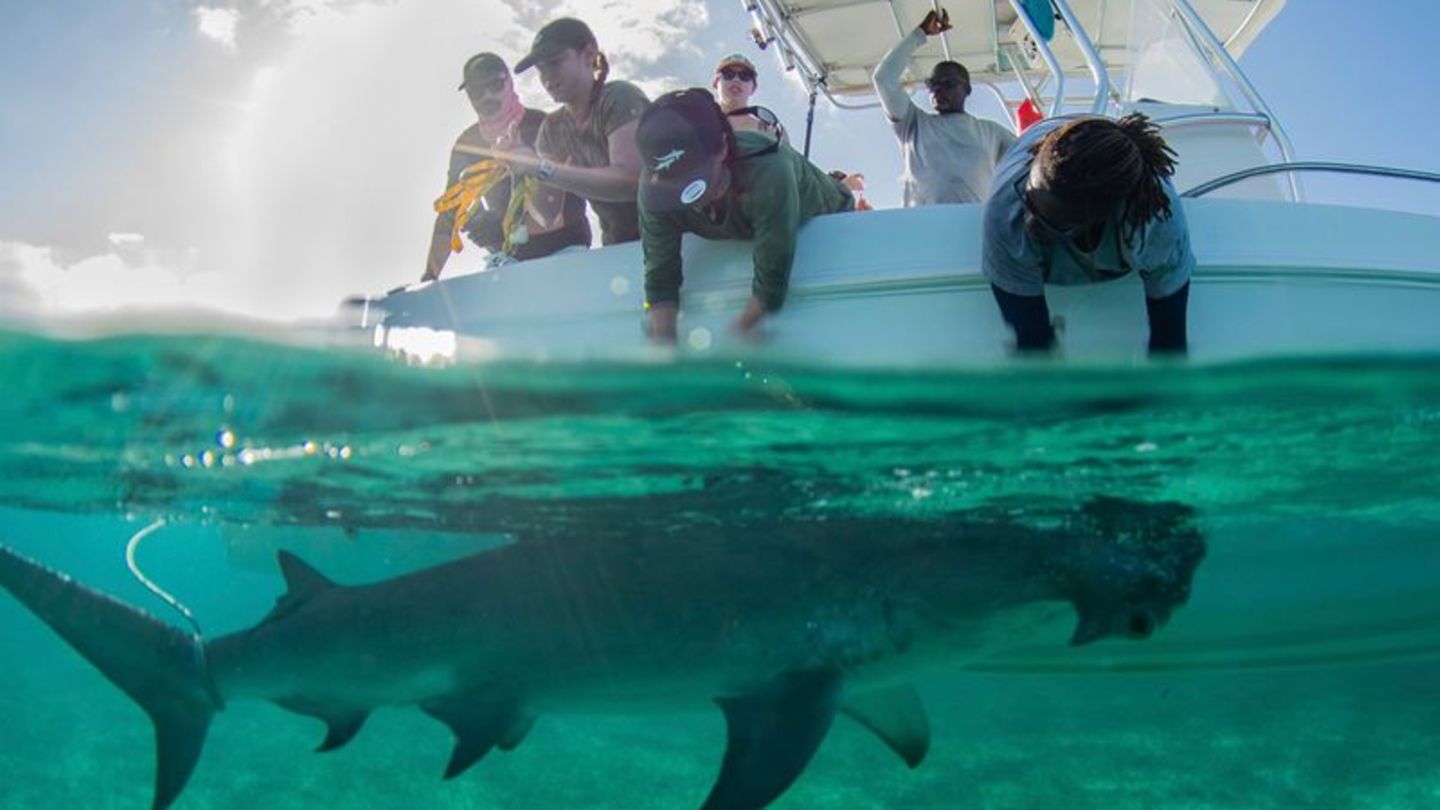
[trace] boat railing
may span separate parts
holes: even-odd
[[[1419,170],[1373,165],[1337,162],[1301,161],[1257,166],[1238,171],[1207,181],[1185,191],[1180,196],[1187,198],[1198,198],[1215,191],[1255,177],[1285,173],[1293,177],[1296,173],[1309,172],[1336,173],[1420,181],[1440,184],[1440,173]]]

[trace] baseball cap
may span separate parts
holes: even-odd
[[[559,18],[548,23],[539,30],[533,40],[530,52],[515,65],[515,72],[519,73],[527,70],[538,61],[548,58],[568,49],[580,49],[598,43],[591,29],[582,21],[572,18]]]
[[[462,70],[462,81],[458,89],[464,90],[472,81],[481,82],[492,77],[508,75],[509,71],[507,66],[503,59],[494,53],[483,52],[473,56],[467,60]]]
[[[637,145],[644,163],[640,177],[640,201],[649,210],[674,210],[694,203],[719,181],[723,170],[713,159],[724,147],[728,124],[710,92],[699,87],[667,93],[657,98],[639,121],[636,132]]]
[[[725,67],[738,65],[746,68],[758,74],[758,70],[753,62],[741,53],[737,52],[732,52],[722,57],[716,65],[715,70],[717,72]]]

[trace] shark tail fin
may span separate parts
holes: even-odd
[[[201,641],[117,600],[76,583],[72,579],[0,546],[0,584],[146,711],[156,728],[157,768],[153,810],[163,810],[179,795],[198,761],[211,717],[223,706],[210,680],[204,661]]]

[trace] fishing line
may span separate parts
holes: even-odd
[[[135,533],[128,541],[125,554],[127,564],[131,572],[143,585],[167,604],[181,614],[194,630],[193,639],[203,651],[202,635],[200,627],[191,610],[173,596],[143,574],[138,565],[135,555],[141,541],[167,524],[164,518],[157,518],[155,521]]]

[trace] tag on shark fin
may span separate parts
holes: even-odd
[[[804,770],[831,726],[837,706],[842,677],[834,671],[792,673],[777,681],[773,688],[740,697],[716,699],[726,716],[728,739],[720,774],[701,810],[758,810],[782,794]]]
[[[535,717],[521,713],[515,702],[497,702],[492,699],[467,699],[463,696],[453,696],[427,702],[421,705],[423,711],[448,726],[455,737],[455,745],[443,777],[448,780],[458,776],[498,746],[501,750],[508,751],[517,746],[533,726]]]
[[[866,692],[848,697],[841,707],[842,711],[874,733],[912,768],[918,766],[928,752],[930,744],[930,726],[927,715],[916,689],[911,685],[886,690]]]
[[[326,752],[335,750],[347,744],[358,732],[368,718],[369,710],[334,707],[323,707],[303,701],[277,701],[278,705],[290,711],[319,719],[326,724],[328,728],[326,737],[314,751],[318,752]]]

